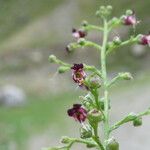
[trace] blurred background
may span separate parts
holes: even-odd
[[[93,24],[100,24],[100,20],[95,17],[95,11],[102,5],[108,4],[114,6],[113,16],[119,17],[129,8],[134,10],[138,18],[141,22],[136,28],[136,30],[126,27],[121,27],[116,29],[111,33],[110,40],[115,36],[120,36],[123,41],[132,34],[142,33],[147,34],[150,29],[150,18],[149,13],[150,1],[148,0],[135,2],[128,0],[64,0],[0,0],[0,150],[39,150],[43,147],[53,146],[59,143],[59,139],[61,135],[78,136],[79,124],[75,122],[66,115],[66,111],[74,103],[79,102],[78,96],[85,93],[85,91],[80,90],[72,81],[70,72],[62,75],[57,74],[57,65],[53,65],[48,62],[48,55],[54,54],[67,62],[74,63],[82,62],[99,67],[98,53],[93,49],[83,49],[75,51],[73,54],[67,54],[65,50],[66,45],[73,40],[71,33],[72,27],[79,27],[82,20],[87,20]],[[149,47],[134,45],[135,46],[126,47],[119,49],[109,57],[108,64],[110,78],[114,76],[120,71],[130,71],[134,76],[134,80],[130,82],[123,82],[119,83],[111,89],[110,94],[112,98],[112,107],[113,111],[111,112],[112,122],[117,121],[129,112],[133,111],[138,112],[143,110],[150,106],[150,55],[150,51]],[[114,135],[121,145],[119,149],[124,150],[128,149],[137,150],[149,150],[150,144],[150,117],[144,117],[143,126],[139,128],[135,128],[128,124],[115,131]],[[101,34],[96,32],[89,33],[88,39],[101,43]],[[85,149],[87,148],[79,146],[78,149]]]

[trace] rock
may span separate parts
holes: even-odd
[[[21,106],[25,104],[26,96],[24,91],[16,86],[12,85],[6,85],[0,89],[0,104],[5,106],[12,107]]]
[[[134,57],[142,57],[146,54],[146,50],[144,46],[140,45],[135,45],[132,47],[132,51],[131,51]]]

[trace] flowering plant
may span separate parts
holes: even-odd
[[[112,6],[101,6],[97,12],[96,11],[96,16],[101,18],[103,22],[103,27],[93,25],[88,23],[89,22],[84,21],[80,29],[73,29],[72,32],[73,37],[77,40],[77,42],[71,43],[66,47],[67,52],[73,52],[76,48],[92,47],[98,50],[100,58],[100,63],[101,67],[99,69],[94,66],[90,66],[85,64],[80,63],[76,64],[69,64],[58,59],[56,56],[52,55],[49,56],[49,62],[61,65],[58,69],[58,73],[63,73],[70,70],[72,71],[72,79],[80,88],[85,90],[86,95],[80,97],[83,99],[81,104],[73,104],[73,107],[67,111],[69,117],[73,118],[81,124],[80,138],[62,137],[61,142],[66,145],[60,147],[50,148],[46,148],[46,150],[57,150],[61,149],[68,150],[71,148],[74,143],[80,143],[85,144],[89,148],[95,148],[101,150],[119,150],[119,144],[116,139],[112,137],[112,132],[118,128],[125,123],[132,122],[135,127],[142,125],[142,116],[150,114],[150,108],[142,112],[138,113],[130,113],[122,119],[112,125],[110,123],[110,111],[111,107],[110,105],[109,90],[112,85],[121,80],[130,80],[134,77],[128,72],[120,72],[117,76],[110,80],[108,79],[106,63],[106,59],[108,55],[109,55],[118,48],[125,45],[137,43],[143,45],[150,45],[150,34],[145,35],[141,35],[131,36],[128,40],[124,41],[121,40],[120,37],[114,37],[113,41],[108,41],[109,33],[115,28],[122,25],[127,26],[131,26],[135,27],[139,22],[136,17],[135,12],[131,10],[127,10],[125,14],[119,18],[113,17],[115,18],[109,19],[109,17],[112,11]],[[86,40],[86,37],[91,30],[95,30],[103,32],[103,39],[102,44],[98,44],[94,42]],[[101,129],[104,133],[99,135],[98,130],[103,123]],[[99,95],[100,91],[104,94],[101,96]]]

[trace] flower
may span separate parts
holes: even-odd
[[[80,122],[80,123],[85,121],[87,117],[87,111],[83,108],[81,104],[75,104],[74,103],[73,108],[69,109],[67,112],[69,116],[74,118],[75,120]]]
[[[73,27],[72,32],[73,37],[78,38],[76,39],[83,38],[86,36],[87,36],[87,32],[81,29],[78,30],[74,28]]]
[[[143,45],[150,45],[150,33],[146,35],[141,35],[140,38],[139,43]]]
[[[82,86],[85,78],[86,78],[86,74],[83,69],[84,68],[83,64],[75,64],[71,67],[72,71],[72,78],[74,81],[74,82],[79,84],[79,86]]]
[[[137,21],[134,11],[131,12],[133,13],[123,16],[123,24],[126,25],[133,25],[134,26],[138,24],[140,22],[138,21]]]

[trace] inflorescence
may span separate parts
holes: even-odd
[[[72,36],[77,40],[73,43],[70,43],[66,48],[67,52],[72,52],[76,49],[80,48],[91,47],[97,49],[100,54],[101,66],[99,70],[94,66],[90,66],[79,62],[76,64],[69,64],[58,59],[56,56],[52,55],[49,58],[50,62],[55,63],[61,65],[58,69],[59,74],[71,70],[72,80],[82,89],[84,89],[87,94],[84,96],[80,96],[80,99],[82,99],[82,104],[73,104],[72,108],[68,109],[67,114],[81,124],[80,138],[76,139],[76,138],[63,137],[61,142],[66,145],[61,147],[50,148],[47,150],[56,150],[60,149],[69,150],[74,143],[80,143],[84,144],[89,148],[94,147],[100,150],[119,150],[119,143],[112,136],[112,132],[119,127],[124,124],[128,122],[133,122],[133,126],[138,126],[142,125],[142,116],[150,114],[150,110],[149,108],[145,111],[137,114],[133,113],[130,113],[122,119],[112,125],[109,124],[110,115],[109,113],[111,108],[110,103],[109,92],[109,88],[114,84],[120,80],[129,80],[133,79],[132,75],[128,72],[124,72],[118,73],[118,75],[109,81],[107,76],[107,72],[106,61],[107,55],[109,55],[118,48],[130,44],[138,44],[146,46],[150,46],[150,33],[146,34],[140,34],[135,36],[131,36],[127,41],[123,41],[117,36],[114,37],[112,41],[108,41],[108,37],[110,32],[115,28],[119,26],[130,26],[135,28],[140,22],[137,18],[135,12],[131,10],[127,10],[125,14],[118,18],[115,17],[109,20],[112,10],[112,6],[101,6],[97,12],[96,11],[96,16],[103,20],[103,26],[101,27],[90,24],[86,21],[83,22],[81,28],[77,29],[73,28],[72,31]],[[86,38],[88,34],[91,30],[96,30],[103,33],[103,39],[102,44],[98,44],[92,41],[88,41]],[[99,124],[103,124],[103,128],[100,135],[98,131]],[[104,92],[102,98],[99,93]],[[102,131],[104,132],[102,135]]]

